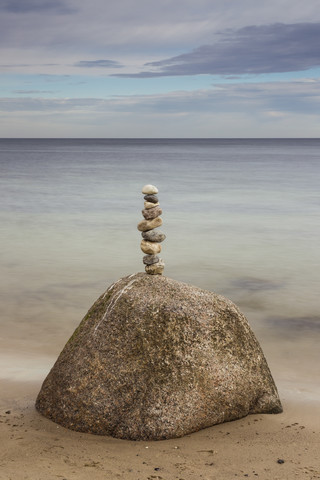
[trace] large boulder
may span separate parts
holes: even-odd
[[[111,286],[94,304],[69,340],[43,384],[36,402],[36,408],[45,416],[63,426],[74,430],[135,440],[156,440],[178,437],[220,423],[243,417],[250,413],[280,413],[282,409],[277,390],[262,351],[245,317],[231,301],[219,295],[163,276],[138,273],[119,280]]]

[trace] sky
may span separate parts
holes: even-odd
[[[47,138],[66,137],[81,138],[286,138],[319,138],[320,131],[320,0],[150,0],[0,0],[0,138]]]

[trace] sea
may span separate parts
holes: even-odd
[[[262,347],[282,400],[320,401],[320,259],[319,248],[320,226],[320,139],[0,139],[0,234],[1,238],[0,275],[0,379],[21,382],[42,382],[66,342],[94,301],[115,281],[124,276],[144,270],[137,223],[142,220],[143,197],[141,190],[146,183],[158,186],[163,222],[161,229],[167,237],[163,243],[161,257],[164,261],[166,276],[218,293],[231,299],[246,316]]]

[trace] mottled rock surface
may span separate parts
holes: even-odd
[[[36,408],[45,416],[63,426],[74,430],[135,440],[155,440],[179,437],[219,423],[240,418],[250,413],[278,413],[282,410],[276,387],[261,349],[246,319],[231,301],[214,293],[161,276],[138,273],[121,279],[111,286],[94,304],[69,340],[43,384],[36,402]]]
[[[145,266],[145,272],[150,275],[162,275],[164,270],[165,264],[162,260],[163,259],[159,259],[159,260],[157,263],[148,265]]]
[[[142,213],[145,219],[148,220],[154,219],[162,214],[162,209],[158,206],[154,206],[154,208],[142,210]]]
[[[155,203],[150,202],[146,201],[144,203],[144,208],[147,209],[151,209],[155,207],[155,206],[159,206],[159,202]]]
[[[141,240],[140,247],[143,252],[150,255],[156,255],[154,254],[160,253],[162,248],[160,244],[154,242],[150,242],[145,240]]]
[[[160,217],[158,217],[152,220],[143,220],[140,222],[139,223],[137,227],[139,231],[147,231],[158,227],[162,225],[162,218]]]
[[[143,257],[143,263],[146,265],[151,265],[156,263],[159,262],[159,257],[156,255],[148,254]]]
[[[156,242],[160,243],[164,241],[166,237],[167,236],[158,229],[154,229],[144,232],[141,233],[141,234],[144,239],[152,242]]]

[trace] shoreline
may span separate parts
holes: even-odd
[[[111,437],[79,433],[64,428],[41,416],[33,407],[42,382],[25,382],[1,381],[0,418],[0,441],[3,446],[0,456],[1,478],[16,480],[51,480],[55,479],[84,480],[91,476],[96,480],[122,479],[135,480],[189,480],[193,479],[210,480],[214,479],[225,480],[244,478],[256,478],[264,480],[320,479],[320,406],[318,401],[307,401],[302,398],[290,399],[282,398],[284,412],[280,414],[263,414],[251,415],[235,421],[223,423],[177,439],[157,441],[133,441],[116,439]]]

